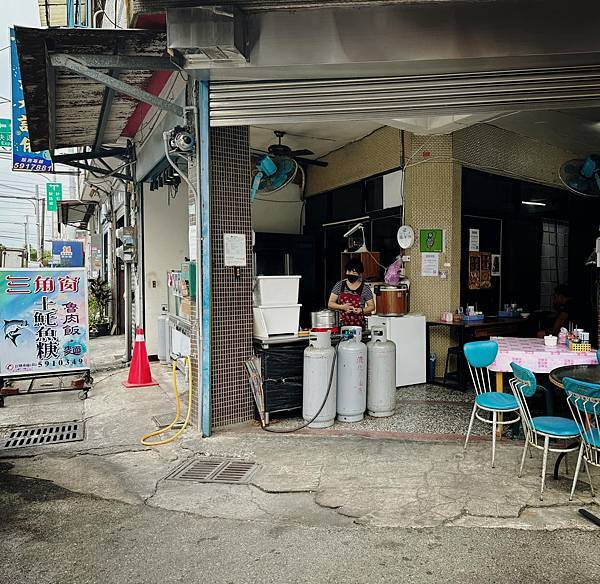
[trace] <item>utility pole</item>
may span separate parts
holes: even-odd
[[[38,208],[40,208],[40,220],[41,224],[40,229],[40,254],[39,261],[42,262],[44,253],[45,235],[45,217],[46,209],[45,204],[41,204],[41,200],[39,196],[39,185],[36,185],[36,198],[38,201]]]
[[[29,249],[28,226],[28,220],[27,222],[28,217],[26,215],[26,219],[24,225],[25,250],[25,255],[26,267],[29,267],[30,250]]]

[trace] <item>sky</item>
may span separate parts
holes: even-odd
[[[37,0],[0,0],[1,5],[0,14],[0,118],[11,118],[10,57],[9,42],[9,28],[15,25],[34,27],[40,27],[38,4]],[[8,247],[22,247],[24,243],[24,222],[28,221],[29,241],[37,250],[39,238],[35,239],[37,231],[35,214],[33,204],[0,198],[0,243]],[[35,188],[38,184],[41,193],[45,193],[46,182],[63,182],[63,198],[70,198],[70,177],[66,175],[55,175],[12,171],[10,155],[0,154],[0,195],[22,196],[27,197],[35,195]],[[45,238],[49,240],[52,236],[52,224],[50,220],[55,219],[56,213],[47,213],[46,220]]]

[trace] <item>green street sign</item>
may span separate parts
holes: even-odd
[[[57,211],[57,202],[62,200],[62,183],[46,183],[46,195],[47,211]]]
[[[0,119],[0,148],[11,148],[12,144],[11,137],[11,119]]]

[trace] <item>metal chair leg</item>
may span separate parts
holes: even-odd
[[[525,438],[525,442],[522,455],[520,467],[518,475],[518,478],[521,478],[525,459],[527,452],[528,448],[531,455],[531,450],[528,437],[528,433],[526,432]]]
[[[584,459],[584,463],[590,486],[591,492],[592,497],[595,498],[595,494],[594,490],[591,476],[588,463],[587,464],[587,460]],[[582,447],[583,449],[583,444]]]
[[[576,488],[578,477],[583,456],[583,443],[579,450],[578,457],[575,470],[572,486],[569,499],[571,501],[573,500],[574,492]],[[587,469],[587,464],[586,467]]]
[[[541,482],[540,501],[543,501],[543,493],[545,484],[545,480],[547,463],[549,447],[549,440],[551,439],[547,435],[544,440],[544,445],[543,458]]]
[[[492,443],[492,468],[496,467],[495,466],[495,458],[496,440],[497,418],[497,412],[493,411],[492,415],[493,419],[492,430],[493,428]]]
[[[474,422],[477,406],[478,405],[474,404],[467,433],[465,442],[463,450],[465,451],[467,447],[468,442],[472,428]]]

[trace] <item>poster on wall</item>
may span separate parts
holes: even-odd
[[[480,289],[480,280],[481,260],[479,252],[469,252],[469,290],[476,290]]]
[[[439,253],[421,253],[421,275],[425,277],[438,277],[439,273]]]
[[[487,289],[491,288],[491,254],[486,252],[480,252],[480,289]]]
[[[89,369],[89,332],[86,277],[84,268],[43,268],[39,269],[21,268],[0,268],[0,324],[2,328],[0,336],[0,376],[5,377],[39,372],[48,373],[61,373]]]
[[[469,252],[480,252],[480,229],[469,229]]]
[[[491,262],[492,260],[491,276],[501,276],[501,258],[500,254],[492,254],[491,258],[492,258]]]
[[[420,253],[429,253],[433,252],[440,253],[444,251],[443,248],[444,243],[443,240],[443,229],[422,229],[420,232],[419,242],[420,240]]]
[[[228,267],[245,267],[247,263],[246,254],[246,236],[243,234],[234,234],[226,233],[224,236],[224,264]]]

